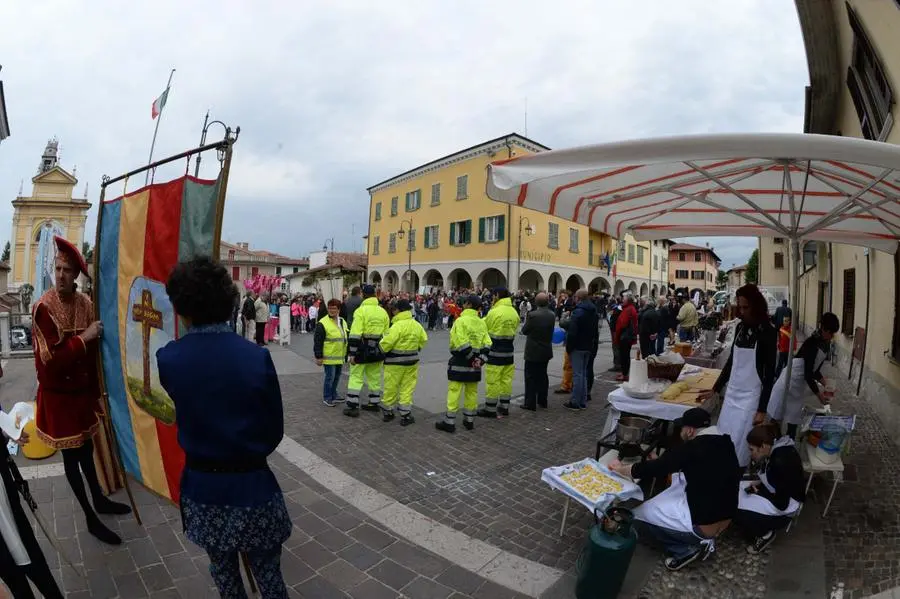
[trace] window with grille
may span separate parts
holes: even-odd
[[[550,222],[548,226],[548,247],[552,249],[559,249],[559,224]]]
[[[450,245],[456,246],[465,245],[471,243],[471,234],[472,220],[467,220],[463,221],[450,222]]]
[[[579,233],[578,229],[574,228],[569,228],[569,252],[579,252]]]
[[[381,216],[382,204],[381,202],[376,202],[375,207],[374,220],[377,221],[381,220]]]
[[[784,254],[781,252],[775,252],[774,255],[774,269],[784,269]]]
[[[635,263],[635,245],[633,244],[628,244],[628,254],[627,261],[631,263]]]
[[[695,252],[694,255],[694,261],[697,262],[701,262],[702,260],[702,253],[700,252]]]
[[[398,213],[398,204],[399,198],[396,196],[391,199],[391,216],[396,216]]]
[[[236,282],[240,280],[240,268],[239,266],[235,266],[233,267],[232,268],[232,280]]]
[[[282,272],[282,267],[280,266],[276,266],[275,271],[275,275],[277,276],[281,276]]]
[[[678,255],[679,257],[679,261],[686,261],[686,253],[682,252],[681,251]]]
[[[589,238],[588,243],[588,262],[590,266],[594,266],[594,240]],[[599,260],[598,263],[599,265]]]
[[[784,243],[784,239],[779,237],[775,237],[773,240],[774,243],[780,245]]]
[[[433,225],[425,227],[424,232],[424,247],[428,249],[438,248],[439,234],[439,225]]]
[[[637,264],[639,265],[643,265],[644,263],[644,254],[645,248],[641,246],[637,246]]]
[[[618,242],[617,260],[622,261],[626,260],[626,241],[622,240]]]
[[[892,90],[888,81],[883,65],[870,41],[863,25],[857,14],[848,3],[846,7],[850,24],[854,34],[851,62],[847,71],[847,86],[859,119],[863,135],[866,139],[877,140],[882,138],[889,120],[892,101]]]
[[[693,280],[703,280],[705,279],[705,275],[704,271],[700,270],[695,270],[691,271],[691,277],[689,277]]]
[[[407,251],[412,251],[416,249],[416,229],[410,229],[407,236]]]
[[[457,187],[456,200],[462,200],[468,198],[468,175],[463,175],[458,177],[457,178]]]
[[[688,270],[676,270],[675,273],[675,278],[678,279],[687,279],[689,278],[689,274]]]
[[[407,212],[418,210],[421,204],[421,190],[416,190],[407,192],[405,197],[406,211]]]
[[[395,253],[396,251],[396,233],[390,233],[389,238],[389,253]]]
[[[435,206],[440,204],[441,187],[440,183],[434,183],[431,188],[431,205]]]
[[[380,236],[374,236],[373,241],[372,251],[373,255],[379,255],[380,251]]]
[[[653,269],[655,270],[659,270],[659,257],[657,256],[653,256]]]
[[[841,323],[842,331],[845,335],[852,336],[854,331],[855,319],[855,291],[856,287],[855,274],[855,268],[843,270],[843,298]]]

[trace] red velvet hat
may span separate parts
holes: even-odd
[[[60,236],[53,236],[57,247],[58,254],[64,254],[72,264],[77,265],[78,269],[86,276],[91,277],[85,260],[80,251],[72,243]]]

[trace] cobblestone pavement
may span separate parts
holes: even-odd
[[[293,534],[286,544],[281,564],[291,597],[375,599],[388,598],[485,599],[521,597],[434,554],[401,540],[324,488],[276,453],[269,459],[283,489],[294,524]],[[136,486],[133,490],[143,523],[142,529],[131,516],[104,519],[125,541],[121,547],[109,547],[98,542],[85,531],[84,518],[74,502],[64,476],[31,480],[30,486],[43,514],[55,525],[55,533],[66,553],[86,575],[82,578],[61,561],[42,533],[37,536],[53,571],[68,599],[139,599],[144,597],[198,599],[218,597],[209,574],[206,554],[182,536],[179,509]]]

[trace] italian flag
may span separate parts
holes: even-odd
[[[156,119],[161,113],[166,103],[168,93],[169,89],[167,88],[153,103],[151,109],[151,115],[152,119]]]

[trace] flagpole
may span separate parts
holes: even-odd
[[[148,160],[148,165],[152,163],[154,149],[158,131],[159,125],[163,115],[164,105],[161,107],[159,115],[157,117]],[[164,93],[167,101],[167,94],[170,88],[173,76],[176,69],[173,68],[170,73]],[[145,186],[149,183],[150,171],[149,168],[145,176]]]

